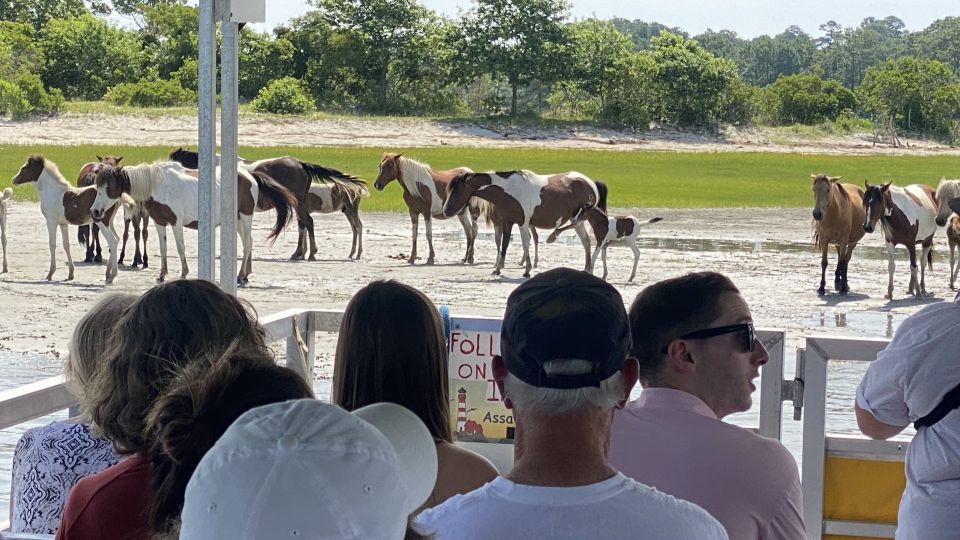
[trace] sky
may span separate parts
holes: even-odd
[[[791,25],[798,25],[810,35],[819,35],[819,26],[832,19],[845,27],[858,25],[867,16],[882,18],[892,15],[904,21],[908,31],[921,30],[934,21],[949,16],[960,16],[960,1],[956,0],[668,0],[572,0],[571,17],[579,19],[593,17],[604,19],[615,17],[659,22],[670,27],[678,27],[692,35],[701,33],[709,28],[715,30],[726,29],[735,31],[741,38],[752,38],[762,34],[775,35]],[[254,25],[257,30],[268,30],[312,9],[304,0],[266,0],[267,24]],[[470,0],[419,0],[423,5],[439,13],[454,17],[461,11],[469,9]]]

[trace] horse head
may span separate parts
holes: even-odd
[[[866,189],[863,199],[863,207],[865,218],[863,225],[864,232],[871,233],[875,230],[876,224],[878,220],[892,210],[893,206],[892,198],[889,192],[890,182],[880,185],[872,185],[865,179],[864,184]]]
[[[401,172],[400,167],[400,157],[402,157],[402,153],[384,153],[381,159],[378,175],[374,184],[375,189],[382,191],[389,182],[400,179]]]
[[[823,174],[811,174],[812,182],[812,188],[814,195],[814,200],[813,219],[820,222],[823,218],[827,204],[829,200],[830,191],[838,182],[843,176],[833,177]]]
[[[473,185],[473,179],[483,176],[488,176],[484,173],[462,173],[453,178],[449,184],[447,196],[443,206],[443,214],[448,217],[458,215],[468,203],[470,198],[479,189]]]
[[[98,173],[95,182],[97,193],[94,202],[91,207],[91,218],[95,221],[99,221],[103,219],[107,211],[115,205],[124,193],[129,193],[130,189],[130,183],[129,178],[122,167],[117,167],[110,165],[104,165]]]
[[[98,155],[96,156],[99,163],[105,165],[110,165],[118,168],[120,162],[123,158],[121,155],[120,157],[109,155],[102,157]]]
[[[941,226],[945,226],[951,214],[953,211],[949,204],[951,200],[960,196],[960,180],[949,180],[942,177],[937,187],[935,198],[938,202],[938,211],[936,219],[936,225]]]
[[[46,161],[44,157],[40,155],[31,155],[12,180],[12,185],[18,185],[37,181],[41,175],[46,165]]]

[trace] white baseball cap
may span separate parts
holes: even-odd
[[[351,412],[310,398],[256,407],[239,417],[201,460],[186,489],[180,533],[181,540],[230,540],[335,539],[400,540],[405,536],[408,516],[427,500],[436,482],[437,459],[434,441],[424,423],[411,411],[392,403],[376,403]]]

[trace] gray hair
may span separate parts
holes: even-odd
[[[622,375],[619,371],[612,376],[602,381],[599,387],[588,387],[573,389],[559,389],[535,387],[521,380],[512,374],[508,374],[504,382],[504,394],[512,400],[515,408],[522,409],[535,409],[543,413],[553,413],[558,414],[590,408],[596,408],[604,410],[612,409],[623,397],[624,387]],[[547,374],[555,374],[576,375],[590,372],[593,366],[589,361],[575,359],[564,359],[545,362],[542,367]]]

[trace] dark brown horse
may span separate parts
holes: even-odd
[[[426,264],[434,264],[435,254],[432,239],[432,220],[457,216],[464,230],[466,238],[466,252],[462,262],[468,264],[474,263],[474,245],[478,230],[478,219],[489,211],[487,204],[480,199],[465,200],[463,205],[453,214],[444,214],[443,203],[448,194],[451,181],[460,174],[472,172],[470,168],[462,167],[438,171],[434,170],[428,165],[396,153],[384,153],[381,159],[378,176],[374,186],[380,192],[393,180],[397,180],[403,188],[403,199],[408,208],[412,227],[412,243],[411,252],[407,262],[413,265],[417,257],[418,220],[421,215],[424,219],[426,235],[430,252]]]
[[[836,247],[838,259],[835,271],[834,289],[841,295],[846,295],[849,291],[847,276],[848,265],[855,247],[864,234],[863,192],[858,186],[839,182],[842,177],[831,177],[823,174],[811,175],[814,198],[813,220],[813,242],[821,254],[821,281],[817,293],[821,296],[825,295],[825,274],[828,263],[828,253],[831,245]]]
[[[893,291],[893,278],[895,267],[895,245],[904,244],[910,254],[911,268],[911,275],[908,294],[912,294],[918,299],[929,296],[925,288],[925,262],[932,267],[932,252],[933,238],[937,227],[936,222],[938,203],[933,188],[922,184],[914,184],[901,188],[888,183],[880,185],[871,185],[865,180],[866,191],[863,200],[864,219],[863,228],[867,233],[872,233],[878,221],[882,223],[888,256],[888,290],[886,298],[892,299]],[[922,252],[920,259],[920,281],[917,280],[917,265],[916,244],[921,244]]]
[[[99,238],[99,228],[95,226],[91,232],[91,225],[82,225],[78,227],[78,240],[81,246],[84,246],[86,251],[84,263],[103,262],[102,255],[102,251]],[[76,183],[78,188],[93,186],[95,182],[96,174],[103,165],[119,166],[119,162],[124,158],[115,156],[108,155],[104,157],[97,156],[97,162],[89,162],[83,165],[78,175]],[[122,264],[122,255],[120,261]]]
[[[309,260],[315,260],[317,251],[313,220],[306,208],[305,202],[311,185],[316,181],[323,182],[328,181],[364,185],[364,181],[356,177],[331,168],[301,161],[289,156],[254,161],[240,160],[242,167],[252,172],[259,172],[272,178],[278,184],[292,193],[296,202],[296,214],[298,222],[298,246],[290,259],[305,259],[307,250],[307,240],[309,237]],[[197,169],[199,153],[179,148],[169,153],[169,158],[190,169]],[[271,200],[260,199],[257,206],[258,212],[273,209]],[[219,165],[219,155],[214,163]]]
[[[555,229],[574,217],[581,209],[596,206],[605,211],[607,188],[602,182],[595,182],[577,171],[543,176],[527,170],[506,172],[464,173],[452,180],[443,210],[445,215],[452,216],[461,211],[471,197],[479,197],[493,204],[500,219],[501,243],[496,266],[493,273],[497,276],[503,267],[513,225],[519,226],[526,261],[524,277],[529,277],[532,264],[529,257],[530,228]],[[589,235],[585,230],[585,220],[574,227],[585,249],[585,271],[592,271]]]

